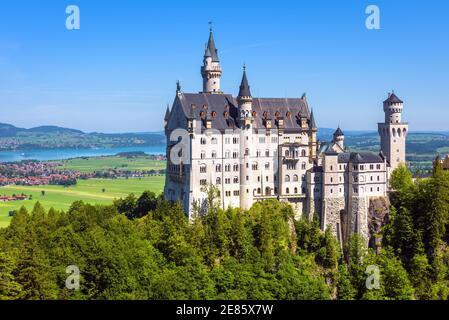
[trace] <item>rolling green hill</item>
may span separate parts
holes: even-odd
[[[165,144],[165,138],[163,134],[159,132],[153,133],[126,133],[120,134],[86,133],[79,130],[65,128],[54,126],[41,126],[29,129],[19,128],[12,125],[0,123],[0,150],[18,150],[41,149],[94,148],[122,147],[139,146],[156,146]]]

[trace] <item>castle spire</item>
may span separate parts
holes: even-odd
[[[212,58],[212,62],[219,62],[218,54],[218,50],[216,49],[215,42],[214,40],[212,27],[210,27],[210,33],[208,41],[206,48],[205,54],[204,56],[205,58],[210,57]]]
[[[169,121],[168,120],[170,116],[170,111],[169,106],[167,103],[167,107],[164,119],[165,121]]]
[[[313,109],[312,108],[310,119],[310,127],[311,129],[315,129],[317,128],[314,115]]]
[[[239,98],[251,98],[250,86],[249,86],[246,73],[246,65],[244,65],[243,68],[243,74],[239,92],[238,97]]]
[[[222,93],[220,89],[220,83],[222,72],[215,43],[213,35],[212,27],[210,27],[210,32],[208,41],[206,45],[205,50],[203,62],[201,69],[201,73],[203,80],[203,93],[220,94]]]

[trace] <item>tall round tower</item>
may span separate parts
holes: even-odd
[[[408,132],[408,123],[402,122],[403,102],[394,92],[388,94],[388,98],[383,103],[383,107],[385,115],[385,119],[384,123],[378,123],[379,134],[381,139],[381,149],[386,158],[390,168],[390,173],[401,164],[405,164],[406,160],[406,139]]]
[[[251,182],[252,180],[251,163],[251,155],[254,150],[252,150],[253,128],[252,103],[252,98],[246,74],[246,67],[244,66],[243,71],[243,75],[237,100],[239,112],[240,134],[240,207],[244,209],[250,209],[253,203],[253,190]]]
[[[212,29],[210,29],[210,34],[208,42],[206,47],[204,56],[203,61],[203,65],[201,68],[201,73],[203,80],[203,93],[213,93],[215,94],[222,93],[220,87],[220,83],[222,72],[218,55],[218,51],[215,45]]]

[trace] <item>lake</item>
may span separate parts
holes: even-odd
[[[69,149],[47,150],[36,149],[24,150],[4,151],[0,152],[0,162],[15,162],[25,160],[36,160],[41,161],[56,160],[60,160],[83,157],[106,156],[116,155],[117,153],[128,152],[144,152],[151,155],[160,154],[165,154],[166,150],[165,146],[148,146],[144,147],[127,147],[109,148],[87,149]]]

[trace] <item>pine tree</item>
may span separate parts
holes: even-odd
[[[15,263],[11,257],[7,253],[0,251],[0,300],[11,300],[20,299],[22,292],[22,288],[20,284],[16,282],[14,277],[12,273],[15,267]]]

